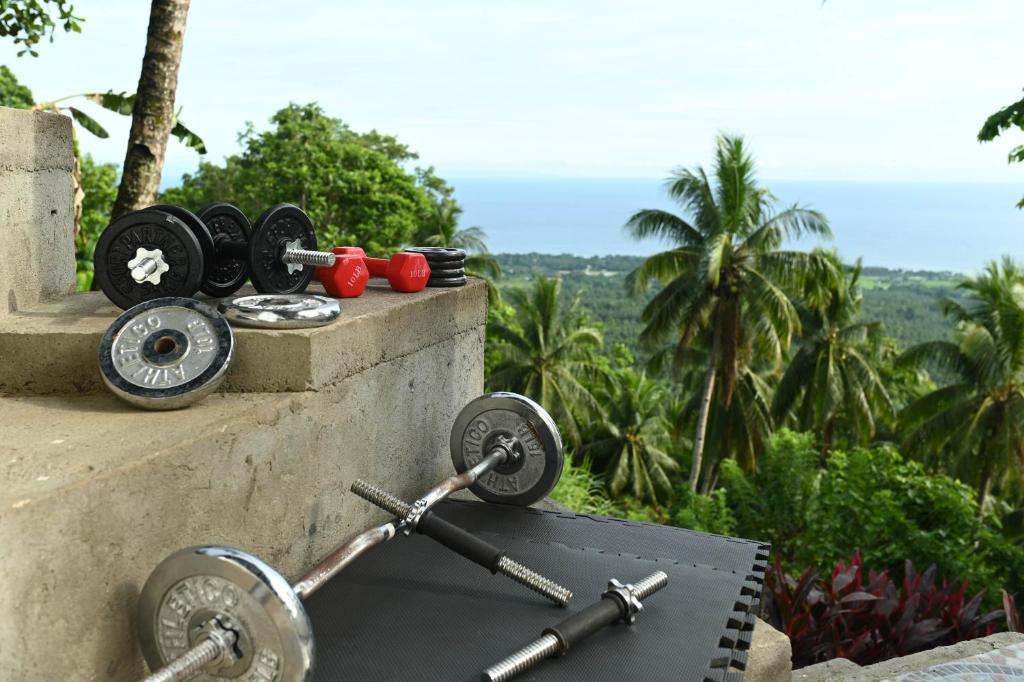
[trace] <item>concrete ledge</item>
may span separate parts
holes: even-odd
[[[788,680],[792,674],[791,645],[787,636],[759,618],[754,620],[754,630],[743,679],[747,682],[774,682],[778,680]]]
[[[237,392],[289,392],[319,390],[379,363],[399,358],[423,347],[478,330],[486,321],[486,287],[482,281],[473,278],[465,288],[429,288],[413,295],[394,292],[381,280],[374,281],[360,298],[342,300],[343,317],[336,323],[323,328],[273,331],[235,328],[237,354],[225,384],[225,390]],[[0,320],[0,393],[38,395],[92,392],[103,390],[96,361],[100,338],[121,310],[108,302],[101,292],[90,292],[67,297],[55,303],[36,304]],[[318,284],[310,287],[310,293],[323,293]],[[247,287],[239,294],[253,291]]]
[[[793,682],[823,682],[841,679],[845,682],[876,682],[880,680],[887,680],[902,674],[921,671],[935,665],[981,654],[1024,641],[1024,633],[1005,632],[988,636],[885,661],[864,667],[845,659],[835,659],[796,670],[792,676]]]

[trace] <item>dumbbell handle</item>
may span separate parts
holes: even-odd
[[[363,259],[371,276],[382,277],[387,277],[390,263],[390,259],[365,257]]]
[[[486,682],[503,682],[535,666],[542,660],[568,651],[571,647],[603,628],[620,620],[632,623],[645,598],[667,585],[668,576],[664,571],[658,571],[632,585],[623,585],[615,580],[610,581],[608,590],[602,594],[600,600],[553,627],[544,630],[542,636],[483,672],[482,679]]]
[[[506,439],[499,437],[497,443],[479,463],[459,474],[446,478],[427,491],[414,505],[425,511],[431,508],[454,492],[465,489],[473,485],[480,477],[506,462],[511,457],[515,456]]]
[[[566,607],[572,597],[572,592],[551,580],[508,557],[505,551],[483,540],[441,517],[429,509],[419,514],[415,526],[407,521],[416,511],[415,507],[387,492],[362,480],[357,480],[351,487],[352,492],[400,518],[406,519],[409,527],[425,535],[496,574],[500,574],[513,580],[534,591],[562,607]]]

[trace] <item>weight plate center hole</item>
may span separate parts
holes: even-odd
[[[166,328],[154,331],[145,340],[142,347],[142,354],[147,361],[158,366],[166,366],[177,362],[188,352],[189,342],[186,335],[175,329]]]
[[[505,462],[494,469],[495,473],[506,475],[514,474],[521,470],[524,465],[526,458],[526,453],[521,442],[513,433],[502,430],[498,430],[488,435],[484,443],[484,453],[489,452],[499,444],[499,437],[511,442],[512,457],[505,460]]]

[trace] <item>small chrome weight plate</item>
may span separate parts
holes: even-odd
[[[461,410],[454,423],[450,439],[451,456],[456,470],[461,473],[480,462],[490,451],[498,435],[514,439],[514,460],[483,475],[470,489],[484,501],[526,506],[541,499],[551,491],[560,478],[563,462],[563,449],[560,435],[550,415],[539,405],[526,397],[512,393],[498,392],[477,397]]]
[[[315,267],[309,265],[285,264],[281,258],[286,249],[293,248],[316,251],[317,247],[314,227],[308,216],[298,207],[288,204],[278,204],[265,211],[256,221],[249,244],[250,278],[255,289],[261,293],[299,293],[305,290],[313,276]]]
[[[163,211],[143,210],[127,214],[112,222],[101,235],[96,245],[94,261],[96,281],[101,289],[114,304],[124,309],[151,299],[170,296],[189,297],[197,292],[203,277],[205,255],[196,234],[181,220]]]
[[[141,648],[151,671],[162,667],[196,644],[197,630],[212,618],[219,617],[229,622],[237,637],[234,658],[226,667],[200,675],[197,680],[233,679],[266,682],[302,682],[311,678],[314,661],[314,644],[311,624],[300,601],[285,578],[263,561],[243,551],[225,547],[206,546],[182,549],[172,554],[159,564],[147,580],[140,594],[138,621]]]
[[[246,215],[234,205],[223,202],[216,202],[201,209],[197,215],[203,221],[212,237],[215,245],[215,251],[212,265],[206,270],[201,290],[211,296],[220,298],[234,294],[249,278],[249,265],[248,258],[237,252],[218,252],[217,245],[227,242],[247,245],[252,232],[250,222]]]
[[[304,328],[324,326],[336,320],[341,315],[341,308],[337,299],[308,294],[258,294],[233,298],[222,301],[217,308],[231,323],[246,326],[265,328]]]
[[[100,342],[99,361],[102,378],[109,389],[121,399],[131,404],[148,409],[176,409],[195,402],[216,389],[223,380],[232,358],[234,341],[231,329],[224,317],[210,306],[192,299],[171,297],[156,299],[142,303],[122,313],[105,332]]]

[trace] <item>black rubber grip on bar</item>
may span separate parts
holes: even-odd
[[[417,531],[435,540],[441,544],[495,573],[500,559],[505,555],[505,551],[498,548],[440,517],[429,509],[421,517],[417,526]]]
[[[557,638],[561,646],[560,652],[564,653],[573,645],[583,640],[601,629],[618,621],[624,614],[624,606],[620,599],[609,595],[603,598],[553,627],[544,630],[542,634],[551,634]]]

